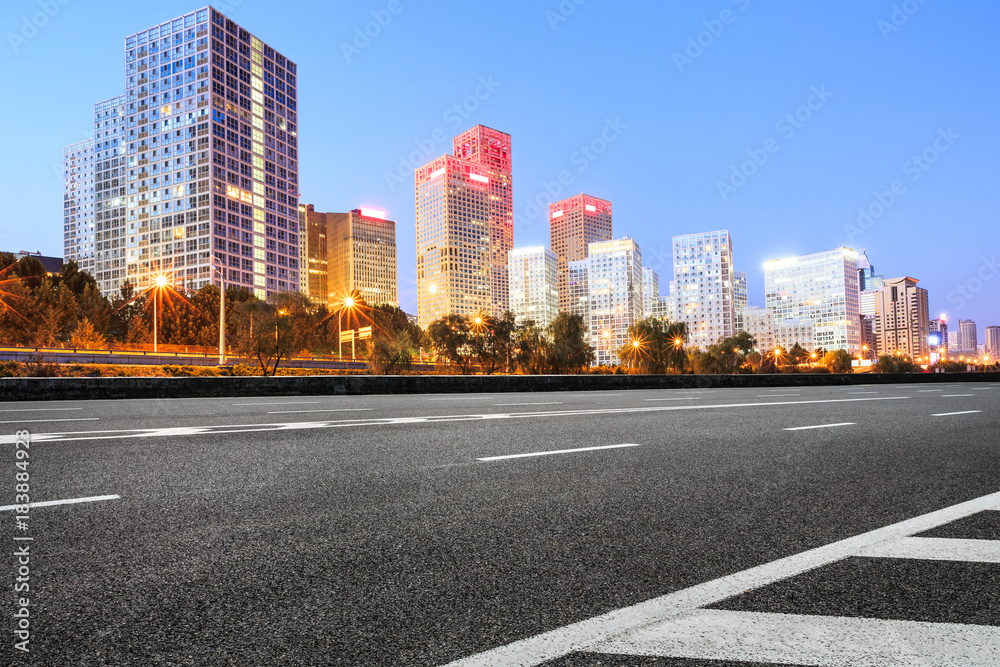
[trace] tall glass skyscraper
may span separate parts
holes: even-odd
[[[549,205],[550,233],[550,244],[558,259],[559,285],[560,302],[559,307],[561,311],[572,312],[575,307],[569,279],[569,262],[587,259],[589,243],[612,240],[612,207],[611,202],[587,195],[581,194]]]
[[[734,332],[738,332],[744,330],[743,312],[748,306],[748,278],[746,272],[737,271],[733,271],[734,281]]]
[[[616,365],[620,362],[618,353],[629,341],[628,328],[643,317],[643,276],[640,247],[633,239],[624,238],[590,244],[587,259],[587,279],[589,295],[589,331],[591,344],[596,350],[596,365]]]
[[[65,261],[75,260],[81,270],[93,274],[95,268],[94,255],[95,234],[94,213],[94,139],[90,139],[65,146],[63,150],[63,191],[64,257]]]
[[[735,293],[732,248],[732,241],[728,231],[722,230],[673,237],[674,255],[674,279],[671,284],[671,293],[675,301],[676,314],[675,321],[687,323],[689,335],[689,345],[705,349],[719,340],[733,335],[735,324]]]
[[[855,355],[861,348],[861,329],[857,253],[846,247],[826,252],[765,262],[765,306],[774,313],[775,320],[779,322],[791,319],[810,319],[814,326],[814,346],[829,350],[843,349]]]
[[[519,323],[531,319],[543,331],[558,316],[558,294],[557,259],[555,254],[547,248],[540,246],[513,249],[508,255],[508,271],[510,287],[510,308]]]
[[[483,164],[445,155],[416,170],[416,234],[417,256],[418,322],[421,328],[448,314],[474,315],[491,313],[494,302],[492,298],[491,218],[490,181],[488,168]]]
[[[493,315],[499,317],[509,309],[508,254],[513,247],[513,213],[511,135],[482,125],[478,125],[453,139],[454,156],[485,166],[489,180],[490,211],[491,294]]]
[[[211,7],[204,7],[125,38],[125,95],[95,105],[95,137],[92,143],[94,204],[92,236],[82,235],[80,206],[81,184],[71,171],[80,165],[82,146],[66,147],[67,186],[66,256],[95,274],[102,292],[113,293],[126,278],[144,290],[160,272],[172,282],[195,290],[218,279],[212,263],[224,266],[226,283],[251,289],[260,299],[276,292],[299,289],[297,66],[287,58]]]
[[[647,267],[643,267],[643,309],[642,318],[652,317],[659,297],[659,278],[657,273],[654,269]]]

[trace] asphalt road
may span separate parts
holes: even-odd
[[[973,644],[992,641],[1000,623],[1000,567],[988,541],[1000,540],[1000,498],[975,501],[1000,491],[1000,384],[921,385],[555,393],[88,401],[1,404],[0,502],[14,502],[16,429],[30,429],[30,491],[32,502],[27,530],[16,529],[14,509],[0,507],[0,540],[30,536],[30,655],[14,650],[14,621],[9,619],[0,664],[79,665],[437,665],[466,659],[463,664],[690,665],[795,664],[768,651],[680,648],[677,625],[636,604],[700,592],[686,632],[709,638],[772,636],[790,622],[836,622],[836,641],[863,651],[871,622],[896,621],[917,634],[942,628]],[[980,503],[898,533],[937,540],[886,544],[883,532],[864,543],[840,542],[969,501]],[[738,587],[739,595],[701,594],[706,583],[762,566],[767,577]],[[898,557],[897,549],[947,550],[949,557]],[[14,590],[17,560],[8,557],[3,586]],[[956,647],[955,664],[1000,664],[973,660]],[[537,643],[571,648],[530,654]],[[890,664],[815,660],[801,664]]]

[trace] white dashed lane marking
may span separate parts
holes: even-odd
[[[63,505],[113,500],[120,499],[118,494],[110,495],[87,497],[50,501],[34,502],[28,503],[28,508],[36,508]],[[12,511],[20,505],[8,505],[6,506],[0,506],[0,511]]]

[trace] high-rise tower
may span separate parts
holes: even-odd
[[[612,240],[612,202],[581,194],[549,205],[550,237],[550,244],[558,259],[559,301],[559,311],[571,312],[575,308],[569,282],[569,262],[582,260],[588,257],[589,244]]]
[[[490,211],[489,217],[491,245],[491,311],[494,316],[500,316],[509,309],[508,253],[513,249],[513,214],[511,140],[510,135],[482,125],[477,125],[453,139],[454,156],[485,166],[487,170]]]

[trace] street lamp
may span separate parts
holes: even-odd
[[[153,298],[154,296],[154,330],[153,334],[154,340],[154,353],[158,353],[158,314],[161,291],[168,283],[167,277],[163,274],[159,274],[154,279]]]
[[[217,256],[212,256],[212,268],[219,272],[220,280],[220,304],[219,327],[219,366],[226,366],[226,347],[225,324],[225,270],[221,260]],[[216,262],[220,263],[218,267],[215,266]]]
[[[345,309],[353,310],[357,302],[354,296],[350,295],[345,297],[338,316],[339,320],[338,331],[338,335],[341,337],[338,343],[338,352],[340,357],[342,358],[342,339],[343,331],[342,326],[343,314]],[[352,328],[352,335],[351,339],[352,347],[352,361],[355,361],[355,346],[354,333]]]

